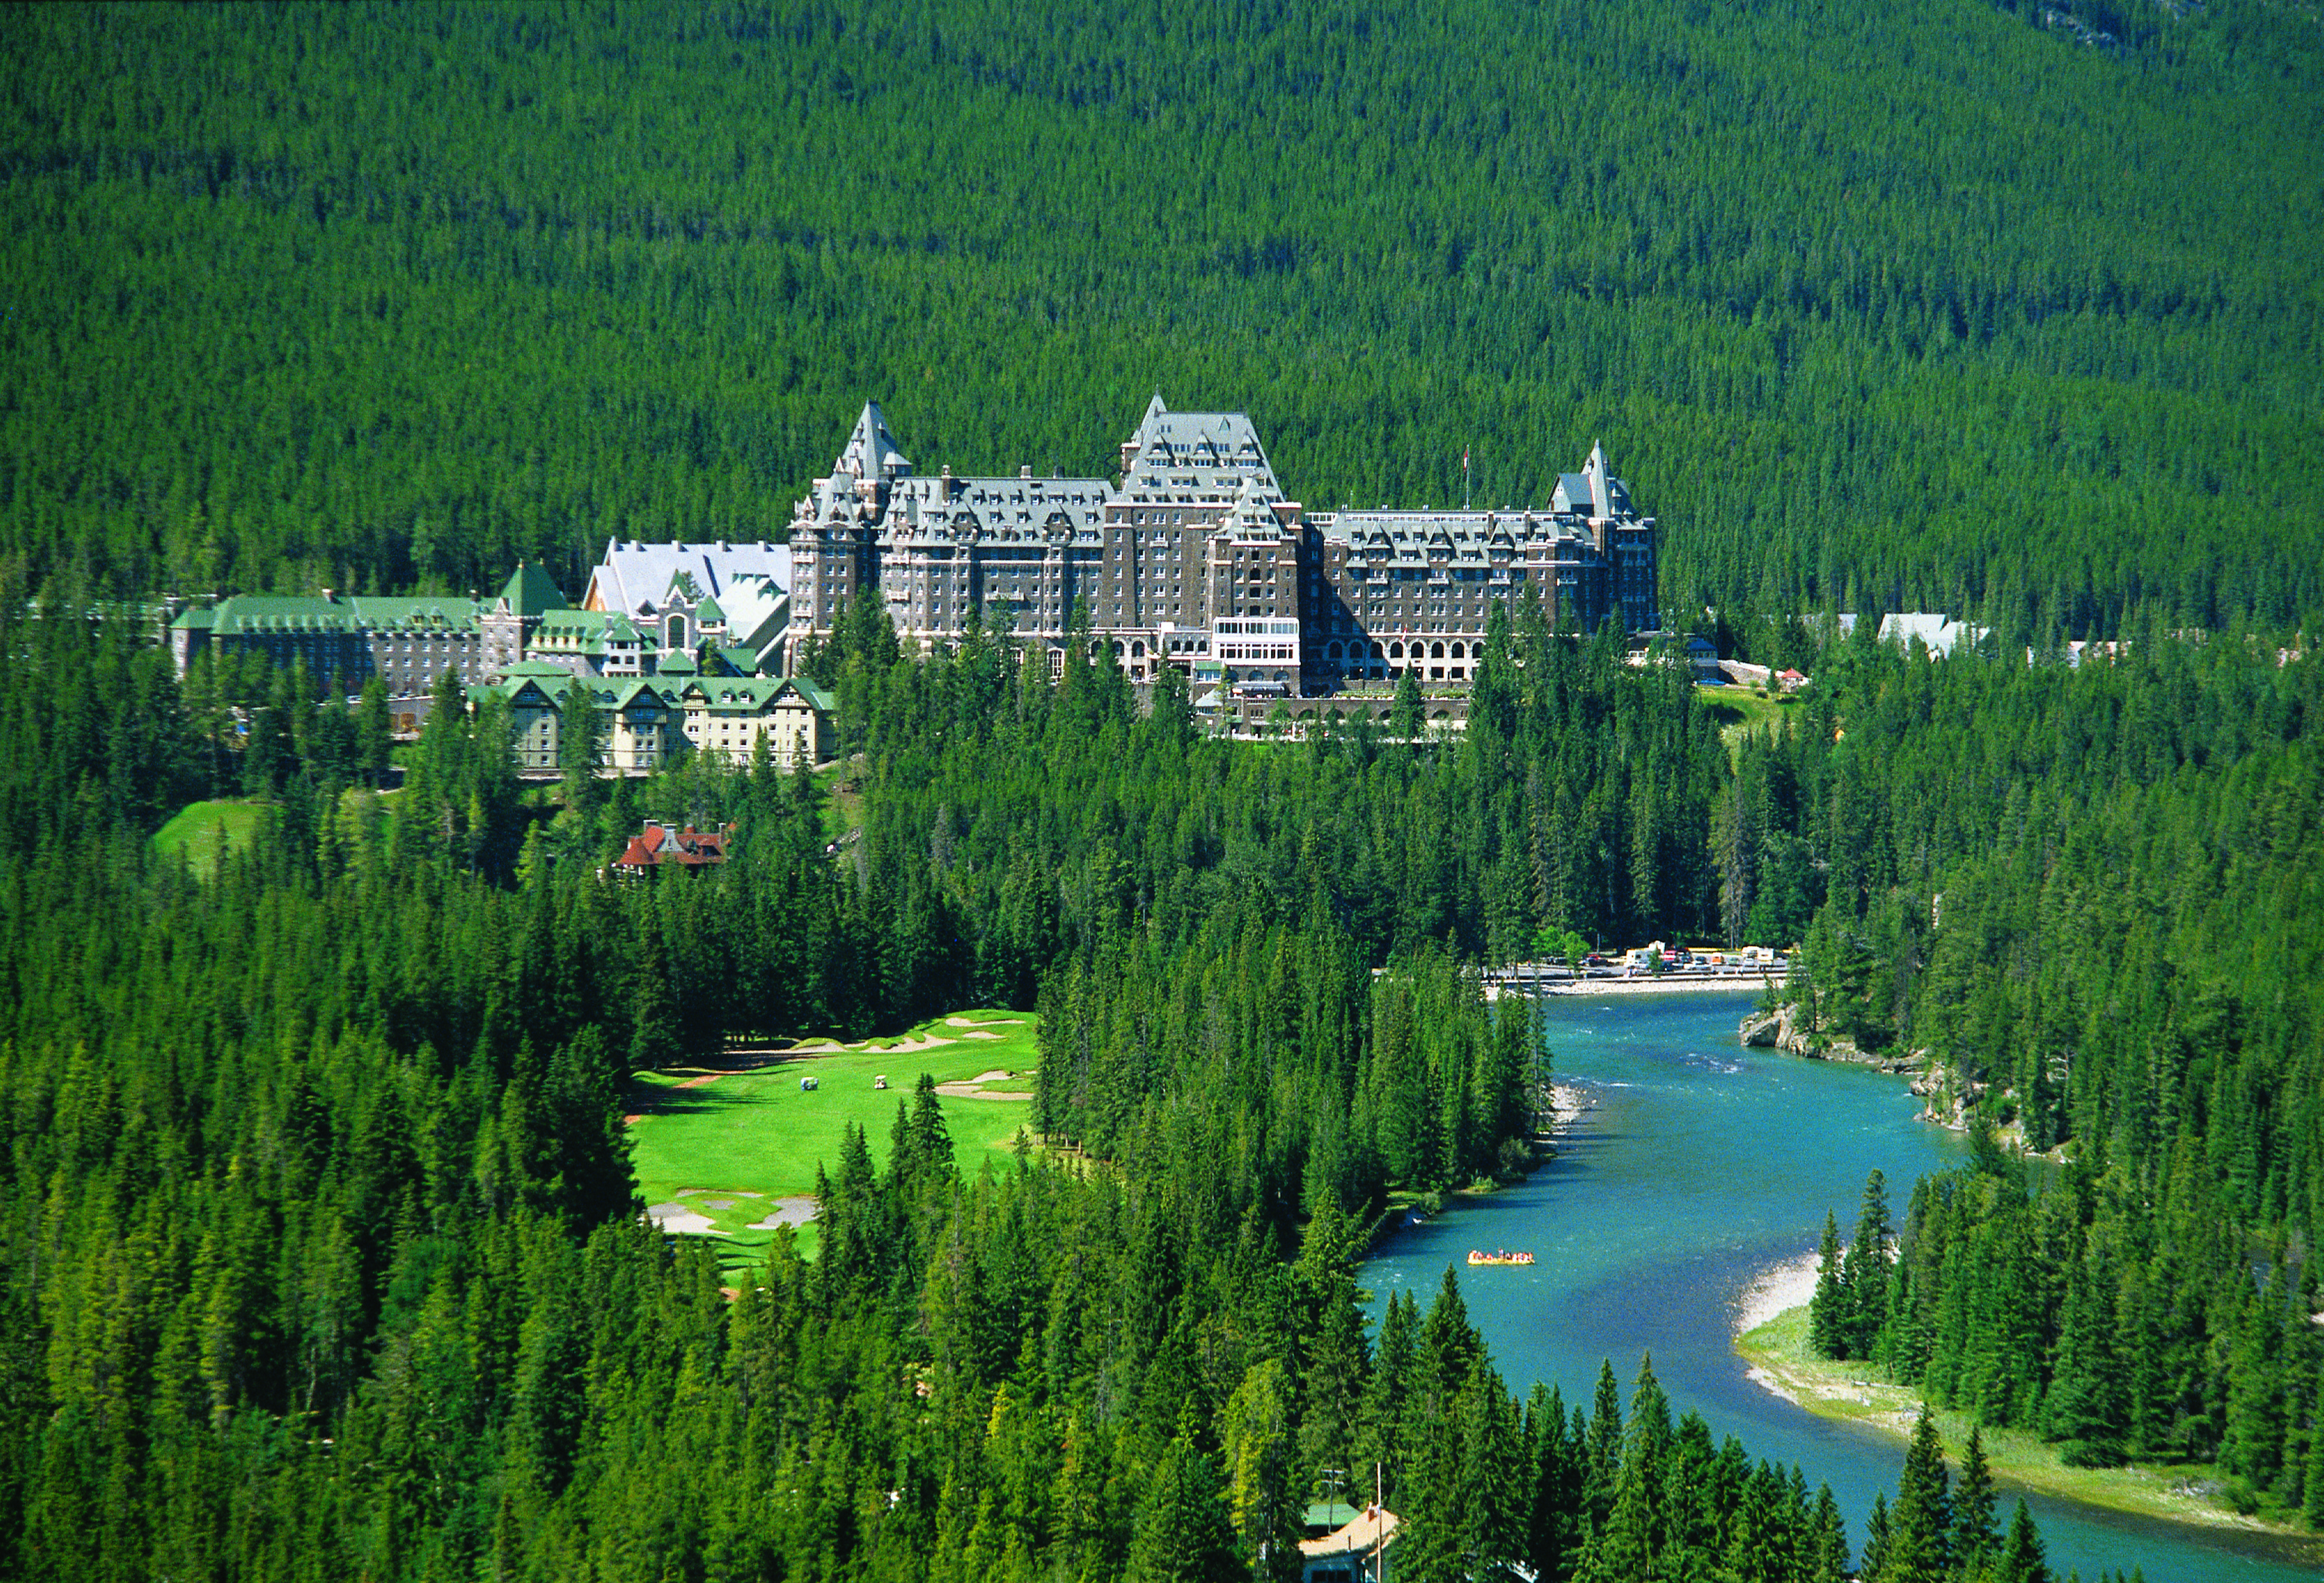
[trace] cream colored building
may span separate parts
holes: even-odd
[[[512,756],[520,775],[540,777],[559,774],[563,708],[573,687],[583,687],[600,721],[602,735],[597,773],[615,776],[645,775],[662,768],[687,746],[679,705],[647,680],[616,676],[577,676],[554,661],[531,661],[507,667],[500,680],[470,689],[472,702],[494,694],[507,699],[511,715]]]
[[[783,769],[822,762],[831,757],[831,699],[818,686],[797,678],[703,677],[673,691],[674,706],[682,719],[683,738],[690,750],[720,756],[738,764],[750,761],[759,737],[766,737],[771,761]]]

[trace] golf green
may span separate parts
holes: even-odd
[[[731,1269],[750,1262],[780,1223],[798,1224],[809,1211],[817,1168],[835,1163],[844,1127],[862,1126],[874,1160],[884,1165],[898,1104],[908,1103],[923,1072],[938,1082],[945,1121],[961,1169],[973,1173],[986,1157],[1010,1152],[1029,1118],[1036,1019],[1030,1013],[969,1009],[928,1021],[900,1037],[842,1045],[821,1041],[731,1051],[716,1064],[636,1074],[630,1131],[635,1176],[653,1218],[670,1231],[717,1239],[723,1265]]]

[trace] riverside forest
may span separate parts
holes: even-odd
[[[1640,1358],[1611,1358],[1589,1386],[1504,1376],[1455,1277],[1383,1294],[1365,1265],[1389,1212],[1489,1193],[1542,1168],[1554,1059],[1530,1002],[1487,996],[1480,969],[1588,942],[1794,943],[1788,1021],[1817,1054],[1920,1061],[1965,1163],[1866,1191],[1852,1239],[1829,1229],[1812,1339],[2078,1465],[2168,1464],[2277,1531],[2324,1531],[2324,529],[2316,17],[2272,4],[1455,5],[1441,12],[1200,4],[1099,15],[947,2],[922,6],[21,7],[0,14],[0,1575],[43,1578],[1294,1579],[1318,1469],[1355,1470],[1398,1516],[1397,1578],[2037,1583],[2056,1577],[2034,1516],[1923,1419],[1868,1514],[1713,1428]],[[1338,500],[1451,500],[1468,450],[1486,495],[1533,499],[1599,433],[1658,505],[1668,624],[1809,685],[1746,706],[1534,601],[1496,615],[1456,732],[1358,721],[1253,741],[1205,732],[1177,668],[1135,686],[1102,643],[1052,667],[990,626],[922,655],[862,602],[804,659],[835,700],[835,760],[815,770],[694,755],[641,778],[520,780],[506,708],[445,680],[413,741],[330,677],[212,656],[179,673],[152,609],[235,592],[457,593],[536,560],[576,589],[607,538],[767,538],[868,391],[940,453],[1103,472],[1084,413],[1135,410],[1161,384],[1262,417],[1284,469]],[[647,1219],[631,1160],[632,1083],[736,1044],[888,1034],[976,1007],[1038,1014],[1029,1126],[1012,1150],[966,1150],[929,1083],[822,1159],[813,1218],[739,1266]],[[632,879],[609,870],[644,817],[735,827],[724,866]],[[1877,640],[1882,611],[1948,610],[1984,630],[1944,658]],[[243,833],[198,863],[158,833],[189,809],[232,810]]]

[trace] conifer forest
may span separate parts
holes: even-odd
[[[2187,1464],[2282,1529],[2324,1519],[2324,38],[2314,6],[2272,0],[1679,0],[1420,8],[1203,1],[1122,9],[594,0],[587,5],[14,6],[0,20],[0,1576],[32,1579],[1296,1580],[1315,1468],[1362,1468],[1400,1521],[1392,1575],[1413,1582],[2051,1583],[2034,1517],[1923,1416],[1868,1520],[1667,1394],[1650,1358],[1609,1358],[1589,1401],[1499,1371],[1455,1278],[1379,1300],[1363,1264],[1392,1208],[1517,1182],[1542,1164],[1554,1059],[1530,1000],[1489,995],[1482,970],[1595,943],[1795,943],[1781,999],[1810,1053],[1917,1063],[1966,1163],[1831,1207],[1812,1341],[2080,1468]],[[1135,684],[1102,643],[1054,667],[995,620],[923,655],[865,600],[798,658],[835,700],[835,760],[815,771],[694,755],[644,778],[520,780],[508,709],[442,680],[422,731],[394,741],[384,692],[212,649],[180,674],[152,611],[234,593],[466,593],[536,560],[576,597],[608,539],[777,540],[868,398],[931,454],[1097,475],[1153,391],[1250,414],[1306,505],[1453,501],[1471,451],[1480,505],[1538,502],[1598,437],[1660,525],[1665,623],[1810,682],[1744,714],[1674,662],[1526,600],[1496,613],[1455,732],[1397,716],[1236,738],[1208,728],[1179,669]],[[625,1120],[633,1081],[740,1042],[887,1035],[976,1007],[1039,1013],[1029,1125],[1010,1155],[971,1159],[927,1081],[822,1159],[813,1221],[739,1272],[645,1218]],[[646,817],[735,826],[724,867],[632,879],[609,868]],[[197,804],[244,812],[248,833],[197,864],[154,835]],[[1982,630],[1946,657],[1877,640],[1882,612],[1950,612]]]

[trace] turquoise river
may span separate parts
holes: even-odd
[[[1820,1419],[1751,1384],[1730,1348],[1739,1298],[1760,1271],[1812,1250],[1828,1207],[1850,1227],[1868,1170],[1882,1169],[1900,1213],[1915,1177],[1960,1158],[1960,1139],[1914,1119],[1917,1105],[1897,1078],[1737,1046],[1736,1028],[1748,996],[1706,992],[1549,999],[1546,1035],[1560,1081],[1586,1091],[1596,1105],[1569,1133],[1560,1156],[1518,1189],[1459,1206],[1390,1238],[1367,1265],[1364,1277],[1379,1300],[1408,1285],[1426,1306],[1449,1264],[1462,1265],[1470,1247],[1531,1249],[1538,1262],[1529,1268],[1461,1269],[1462,1293],[1503,1376],[1522,1394],[1537,1379],[1561,1386],[1569,1404],[1589,1403],[1602,1358],[1611,1358],[1626,1398],[1641,1352],[1649,1352],[1675,1411],[1699,1410],[1717,1434],[1736,1433],[1754,1457],[1802,1465],[1811,1484],[1828,1480],[1849,1514],[1851,1542],[1858,1544],[1875,1489],[1894,1492],[1903,1446],[1867,1430]],[[2142,1567],[2148,1583],[2272,1583],[2324,1576],[2264,1537],[2158,1523],[2052,1500],[2034,1501],[2055,1576]]]

